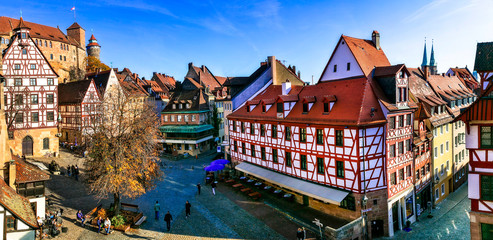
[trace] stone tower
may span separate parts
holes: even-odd
[[[89,44],[86,47],[88,56],[92,56],[98,58],[96,59],[100,59],[100,51],[101,47],[97,42],[97,41],[93,34],[89,40]]]
[[[75,39],[80,45],[80,47],[84,48],[85,44],[85,30],[76,22],[75,22],[68,28],[67,29],[67,35],[71,38]]]

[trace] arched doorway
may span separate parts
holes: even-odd
[[[29,156],[33,155],[33,141],[32,137],[28,136],[27,136],[23,139],[22,144],[22,154],[25,156]]]

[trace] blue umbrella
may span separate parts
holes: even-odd
[[[214,165],[210,165],[204,168],[206,172],[207,171],[217,171],[221,170],[225,168],[225,166],[221,164],[218,164]]]
[[[215,160],[211,162],[211,165],[224,164],[222,165],[229,164],[230,161],[225,159],[217,159],[219,160]]]

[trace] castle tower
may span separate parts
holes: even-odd
[[[85,46],[85,30],[76,22],[75,22],[68,28],[67,29],[67,35],[71,38],[75,39],[80,45],[82,48]]]
[[[434,53],[434,49],[433,42],[432,40],[432,45],[430,61],[430,67],[429,65],[430,70],[430,74],[432,75],[436,75],[437,73],[437,65],[435,61]]]
[[[89,40],[89,44],[86,47],[88,56],[92,56],[98,58],[96,59],[100,59],[100,50],[101,46],[97,43],[97,41],[93,34]]]

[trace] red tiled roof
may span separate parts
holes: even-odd
[[[14,29],[14,30],[23,29],[30,29],[24,22],[22,17],[21,17],[18,24]]]
[[[92,34],[89,40],[96,40],[96,39],[93,34]]]
[[[195,79],[200,82],[206,87],[208,87],[212,90],[218,87],[221,87],[221,84],[215,77],[208,69],[208,68],[204,66],[201,68],[202,67],[193,66],[193,70],[196,72],[197,76],[200,76],[199,79]],[[226,80],[225,78],[224,81]]]
[[[59,84],[58,89],[58,99],[59,105],[61,105],[81,103],[92,81],[93,80],[80,80],[82,81],[78,81],[72,82]]]
[[[75,22],[68,28],[66,29],[68,30],[82,28],[77,22]]]
[[[474,77],[467,68],[450,68],[454,73],[454,75],[458,77],[464,85],[473,90],[480,88],[480,84]]]
[[[397,74],[403,67],[404,69],[404,64],[398,64],[398,65],[375,67],[374,76],[374,77],[378,77],[389,76]]]
[[[291,102],[298,101],[298,96],[296,95],[282,95],[278,97],[280,98],[278,99],[280,99],[284,102]]]
[[[79,47],[79,43],[74,39],[69,37],[64,33],[60,29],[48,26],[30,22],[26,21],[23,21],[26,27],[30,28],[30,34],[32,38],[44,39],[49,40],[61,42]],[[0,35],[8,35],[15,27],[19,25],[20,20],[15,19],[3,16],[0,16]]]
[[[226,82],[227,78],[226,77],[216,76],[217,81],[222,85]]]
[[[28,225],[33,228],[37,230],[38,226],[35,214],[28,199],[27,199],[16,193],[14,189],[7,185],[3,179],[0,179],[0,204],[4,207],[15,216]]]
[[[352,53],[362,70],[366,77],[370,74],[374,67],[379,66],[390,66],[390,63],[381,47],[378,51],[375,46],[371,40],[360,39],[342,35],[341,37],[347,44]]]
[[[34,182],[41,181],[45,181],[50,179],[50,175],[47,174],[42,171],[37,167],[28,163],[21,159],[16,157],[14,157],[14,158],[16,162],[16,180],[15,180],[17,184],[21,183]]]
[[[386,121],[377,98],[373,92],[367,78],[358,78],[334,81],[321,82],[315,85],[301,86],[293,86],[289,95],[295,95],[300,99],[294,106],[290,113],[281,120],[277,118],[277,112],[276,108],[270,108],[267,112],[263,113],[261,108],[255,107],[252,111],[248,112],[244,107],[238,109],[227,117],[235,120],[235,118],[257,120],[261,121],[266,120],[310,124],[323,124],[353,126],[357,125],[380,124]],[[256,97],[252,100],[271,99],[280,95],[282,90],[282,86],[276,85],[271,85]],[[334,96],[337,100],[329,114],[323,114],[323,98],[329,95]],[[317,99],[308,113],[303,113],[302,99],[306,97],[314,97]],[[372,118],[370,114],[371,107],[377,110]]]

